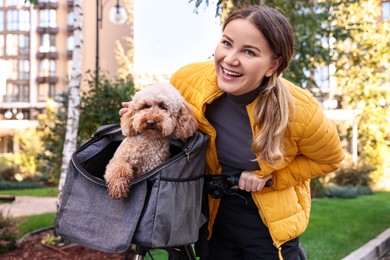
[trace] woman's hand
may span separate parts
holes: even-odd
[[[122,102],[121,104],[123,108],[122,107],[119,111],[119,115],[122,116],[128,111],[129,102]]]
[[[272,178],[271,174],[263,178],[260,178],[254,174],[250,171],[243,171],[240,177],[238,187],[239,185],[239,189],[244,190],[250,192],[256,192],[261,191],[264,187],[267,181]]]

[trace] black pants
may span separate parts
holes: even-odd
[[[262,221],[257,208],[252,198],[250,193],[240,191],[239,194],[245,197],[247,204],[244,199],[237,196],[227,195],[223,196],[213,228],[213,233],[209,245],[209,260],[258,260],[262,259],[267,260],[279,260],[278,250],[273,244],[269,231]],[[299,238],[296,238],[282,245],[282,253],[284,260],[295,260],[298,258]]]

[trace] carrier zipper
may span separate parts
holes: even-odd
[[[191,162],[190,153],[190,151],[186,148],[184,148],[183,151],[187,156],[187,161],[190,162]]]

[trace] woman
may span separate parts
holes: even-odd
[[[210,136],[207,154],[206,175],[239,175],[239,183],[236,187],[238,196],[225,194],[220,198],[209,197],[208,247],[209,255],[207,259],[297,259],[299,240],[299,235],[303,233],[308,224],[311,200],[309,183],[311,179],[335,171],[344,157],[338,134],[335,125],[325,117],[318,102],[311,94],[280,77],[282,73],[288,66],[294,51],[292,27],[278,10],[265,6],[251,6],[237,11],[228,17],[223,27],[223,35],[215,50],[213,62],[194,63],[183,67],[172,76],[171,82],[182,94],[191,105],[198,120],[200,131]]]

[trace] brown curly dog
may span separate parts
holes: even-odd
[[[135,178],[144,174],[152,170],[170,158],[169,146],[170,148],[170,137],[173,136],[182,139],[192,136],[195,132],[198,125],[196,120],[191,111],[189,106],[177,90],[171,85],[167,83],[161,83],[143,88],[137,92],[129,103],[128,111],[121,118],[121,129],[124,136],[126,136],[107,165],[104,177],[108,187],[109,196],[114,199],[121,199],[127,196],[130,190],[131,181]]]

